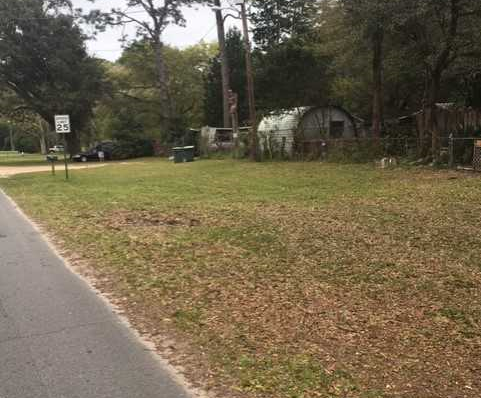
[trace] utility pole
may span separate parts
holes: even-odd
[[[217,25],[218,39],[220,53],[221,63],[222,86],[223,104],[223,128],[231,128],[231,121],[229,107],[230,74],[230,71],[228,59],[226,51],[225,34],[224,20],[222,12],[220,0],[215,0],[214,2]]]
[[[254,83],[250,41],[245,1],[238,1],[236,4],[241,6],[241,15],[243,24],[243,28],[246,63],[247,85],[249,108],[250,123],[251,125],[249,144],[250,148],[250,157],[253,161],[257,160],[257,121],[255,101]]]

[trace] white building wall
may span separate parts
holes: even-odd
[[[285,150],[288,154],[292,153],[295,135],[299,125],[299,121],[309,108],[296,108],[296,109],[266,117],[261,122],[258,128],[259,142],[259,146],[263,152],[265,149],[266,140],[270,140],[274,141],[276,146],[281,147],[285,137]]]
[[[356,137],[356,129],[352,119],[347,113],[340,108],[334,107],[320,107],[316,108],[304,107],[266,117],[262,120],[258,128],[259,136],[259,143],[261,150],[265,150],[266,139],[274,140],[277,147],[281,148],[283,137],[286,141],[285,146],[286,153],[292,154],[296,134],[302,134],[304,141],[334,138],[331,130],[332,122],[343,122],[343,130],[340,138],[349,139]]]
[[[356,134],[356,130],[351,118],[348,114],[341,109],[334,107],[325,107],[321,108],[316,108],[306,113],[301,121],[300,127],[300,131],[302,131],[306,140],[335,138],[331,131],[331,122],[341,122],[344,124],[344,128],[341,138],[346,139],[354,138]]]
[[[212,127],[206,126],[201,129],[201,137],[207,141],[208,145],[213,145],[215,142],[216,135],[217,129]]]

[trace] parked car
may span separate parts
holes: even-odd
[[[114,148],[114,144],[108,140],[107,142],[103,142],[99,144],[95,147],[88,150],[84,152],[80,152],[80,153],[73,156],[72,159],[77,162],[100,161],[99,152],[103,152],[104,156],[104,160],[112,160],[112,153]]]
[[[51,153],[55,153],[64,152],[64,146],[62,145],[54,145],[53,147],[49,148],[48,152]]]

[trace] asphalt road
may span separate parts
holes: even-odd
[[[122,322],[118,318],[107,305],[90,290],[87,284],[71,273],[44,241],[38,232],[17,212],[12,204],[0,191],[0,398],[185,398],[189,396]]]

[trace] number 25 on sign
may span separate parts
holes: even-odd
[[[55,118],[56,133],[61,134],[71,133],[70,120],[70,119],[69,115],[56,115]]]
[[[66,153],[67,151],[67,145],[66,134],[71,133],[70,120],[69,115],[55,115],[55,128],[57,133],[63,135],[64,147],[64,153],[65,173],[67,181],[69,178],[68,165]]]

